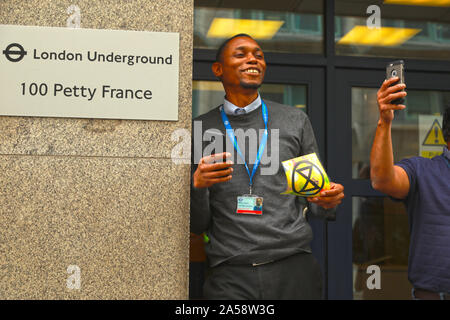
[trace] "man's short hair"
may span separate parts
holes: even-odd
[[[443,134],[445,141],[448,142],[450,141],[450,103],[448,103],[445,111],[443,117],[443,127],[442,125]]]
[[[237,34],[225,40],[219,47],[216,53],[216,62],[221,62],[223,52],[227,44],[233,39],[239,37],[247,37],[253,40],[254,40],[250,35],[243,33],[239,33],[241,34]]]

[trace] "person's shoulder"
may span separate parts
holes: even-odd
[[[222,105],[220,105],[216,107],[205,113],[200,115],[193,119],[193,121],[206,121],[218,119],[220,118],[220,112],[219,110]]]
[[[419,156],[410,156],[412,157],[408,157],[404,158],[397,163],[395,164],[398,165],[407,165],[409,166],[414,165],[418,165],[422,163],[430,161],[431,159],[426,158]]]
[[[264,101],[267,105],[268,109],[270,109],[274,114],[282,116],[291,118],[293,117],[297,119],[298,119],[299,116],[302,120],[308,117],[306,113],[300,108],[293,106],[287,105],[272,101],[264,99]]]
[[[432,158],[428,158],[420,156],[412,156],[403,159],[398,163],[406,163],[425,164],[429,164],[436,161],[440,161],[442,157],[440,156],[436,156]]]
[[[396,165],[402,168],[406,171],[408,172],[417,171],[423,171],[423,169],[429,170],[433,170],[435,168],[439,167],[439,163],[442,157],[438,156],[433,158],[427,158],[419,156],[413,156],[411,157],[405,158],[400,161],[396,163]]]
[[[429,161],[431,162],[427,163],[430,167],[437,168],[438,168],[437,170],[443,171],[448,174],[449,172],[450,171],[446,170],[443,169],[449,166],[448,161],[445,157],[444,154],[442,154],[429,159]]]
[[[440,154],[440,155],[435,156],[429,160],[432,160],[430,161],[442,162],[446,162],[445,157],[445,155],[444,154]]]

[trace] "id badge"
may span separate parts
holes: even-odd
[[[238,196],[237,199],[237,209],[236,213],[241,214],[245,214],[262,215],[263,209],[263,198],[256,195],[244,195],[242,196]]]

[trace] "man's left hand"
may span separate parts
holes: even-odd
[[[326,209],[330,209],[335,207],[340,204],[344,196],[344,189],[343,185],[331,182],[330,183],[330,189],[322,191],[319,196],[313,197],[308,197],[307,199],[310,203],[314,203]]]

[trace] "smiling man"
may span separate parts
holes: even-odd
[[[203,131],[214,130],[221,132],[224,141],[230,141],[236,152],[206,155],[196,164],[194,158],[191,193],[191,231],[200,234],[205,232],[209,240],[205,247],[212,272],[205,282],[204,294],[207,299],[320,299],[322,295],[322,278],[319,266],[311,253],[312,230],[302,214],[307,205],[314,215],[324,215],[335,209],[344,196],[342,185],[331,183],[331,189],[307,201],[303,198],[292,195],[280,195],[286,188],[286,176],[279,162],[273,174],[265,174],[264,168],[273,164],[261,161],[265,154],[278,153],[277,161],[282,161],[318,151],[311,124],[306,114],[299,109],[262,99],[257,91],[264,79],[266,64],[262,50],[256,41],[246,34],[239,34],[225,41],[218,50],[216,60],[212,66],[213,73],[222,82],[225,92],[223,104],[194,120],[194,124],[200,120]],[[235,130],[255,130],[260,133],[256,143],[259,152],[250,152],[247,139],[236,140]],[[205,149],[205,143],[193,143],[193,155],[199,154],[198,145]],[[271,135],[276,130],[279,134]]]

